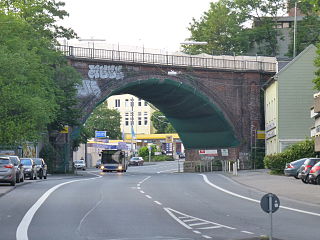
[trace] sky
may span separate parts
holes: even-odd
[[[128,0],[60,0],[66,3],[65,10],[69,13],[69,17],[64,19],[60,24],[66,27],[72,27],[81,39],[103,39],[106,41],[100,42],[94,42],[96,49],[100,46],[107,45],[115,48],[125,46],[136,46],[137,48],[154,49],[170,52],[179,51],[181,42],[185,41],[190,35],[188,28],[193,18],[199,20],[205,11],[209,10],[211,0]],[[87,46],[92,46],[93,42],[80,41],[68,41],[69,45],[76,44],[87,44]]]

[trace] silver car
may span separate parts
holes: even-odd
[[[16,182],[16,169],[13,162],[12,161],[9,157],[0,157],[0,182],[10,183],[11,186],[15,186]]]
[[[86,168],[85,161],[83,160],[75,160],[74,163],[75,168],[78,169],[86,170]]]

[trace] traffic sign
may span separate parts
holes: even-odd
[[[95,131],[95,138],[106,138],[107,136],[107,131]]]
[[[265,211],[267,213],[273,213],[277,211],[279,209],[280,205],[280,201],[278,197],[275,194],[269,193],[263,196],[260,202],[260,205],[263,211]]]

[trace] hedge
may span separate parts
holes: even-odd
[[[311,157],[315,157],[316,153],[314,151],[314,139],[306,139],[305,141],[299,142],[288,147],[284,152],[265,156],[264,161],[265,168],[271,169],[271,173],[280,174],[278,173],[283,173],[286,163],[287,163],[303,158]]]

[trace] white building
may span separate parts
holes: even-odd
[[[131,123],[135,134],[153,134],[155,131],[151,121],[152,112],[156,111],[148,102],[129,94],[124,94],[122,95],[116,95],[112,96],[107,99],[107,104],[109,109],[115,109],[119,111],[121,116],[121,131],[125,134],[131,134]]]

